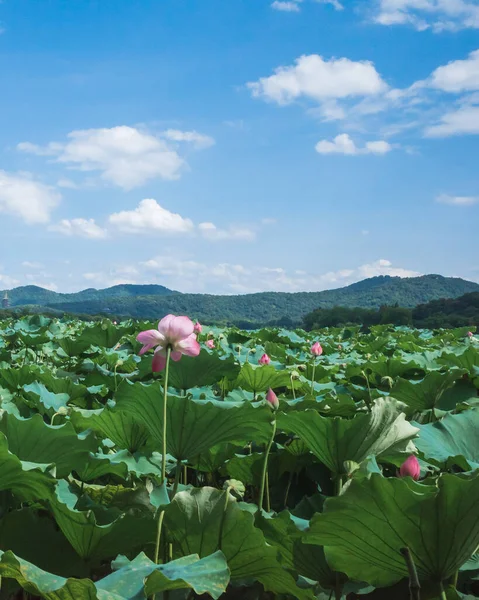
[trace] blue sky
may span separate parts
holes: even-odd
[[[477,238],[479,214],[479,0],[141,0],[4,0],[0,5],[0,289],[31,283],[64,292],[123,283],[159,283],[184,292],[239,293],[267,290],[296,291],[340,287],[369,276],[438,273],[479,281]]]

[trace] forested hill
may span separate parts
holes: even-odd
[[[79,314],[96,314],[107,313],[142,318],[158,318],[169,313],[186,314],[211,323],[251,323],[264,324],[277,320],[298,322],[308,313],[317,308],[327,308],[338,306],[371,308],[397,304],[404,307],[411,307],[441,298],[456,298],[466,293],[479,291],[479,284],[457,278],[448,278],[437,275],[426,275],[421,277],[407,278],[383,276],[367,279],[343,288],[318,292],[285,293],[279,292],[268,292],[253,294],[221,296],[202,294],[181,294],[160,286],[146,286],[124,285],[102,290],[89,289],[75,294],[59,294],[31,286],[15,289],[9,292],[12,306],[27,305],[39,305]]]

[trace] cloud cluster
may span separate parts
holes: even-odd
[[[105,183],[117,186],[126,190],[134,189],[154,179],[174,180],[179,178],[186,163],[178,148],[173,142],[190,144],[194,148],[199,149],[206,148],[214,144],[214,140],[210,137],[194,131],[183,131],[171,129],[157,135],[130,126],[116,126],[118,127],[71,131],[64,142],[50,142],[45,147],[28,142],[21,142],[17,147],[19,151],[52,158],[56,161],[65,165],[70,169],[86,172],[97,172]]]
[[[392,150],[392,146],[387,141],[368,141],[363,148],[359,148],[348,134],[340,134],[333,139],[333,141],[326,140],[322,140],[316,144],[315,148],[318,153],[323,154],[337,154],[352,155],[371,154],[384,155]]]
[[[52,187],[35,180],[29,174],[21,173],[15,174],[0,170],[0,213],[3,213],[19,217],[29,224],[40,224],[48,222],[52,211],[60,203],[61,195]]]
[[[263,291],[283,291],[287,292],[308,291],[317,291],[345,286],[363,279],[380,275],[388,275],[402,277],[412,277],[420,275],[418,271],[393,266],[389,260],[382,259],[356,267],[323,273],[309,273],[303,270],[289,271],[281,267],[255,266],[245,266],[240,264],[221,262],[208,264],[186,257],[159,255],[136,265],[122,266],[107,273],[101,272],[83,274],[84,279],[102,286],[113,285],[117,283],[143,283],[157,281],[168,287],[184,292],[194,293],[198,292],[231,294],[242,293],[253,293]]]
[[[373,20],[377,23],[385,26],[400,25],[409,25],[420,31],[431,29],[435,32],[452,31],[468,28],[479,28],[479,6],[476,0],[374,0]]]

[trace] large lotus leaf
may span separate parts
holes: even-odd
[[[80,557],[91,561],[112,558],[120,553],[130,554],[146,545],[154,542],[156,529],[153,517],[144,513],[139,517],[128,514],[124,514],[112,521],[105,524],[98,524],[96,516],[92,510],[80,511],[75,508],[78,499],[70,490],[66,481],[60,480],[57,486],[56,493],[51,499],[51,508],[56,521],[63,533]]]
[[[274,389],[285,386],[290,382],[290,373],[287,371],[278,371],[271,365],[253,365],[247,363],[243,365],[236,381],[236,386],[240,387],[248,391],[256,393],[261,392],[265,392],[270,388]]]
[[[117,344],[123,336],[132,332],[132,326],[115,325],[109,321],[105,320],[102,322],[85,328],[78,338],[79,342],[84,342],[90,345],[98,346],[106,348],[111,348]]]
[[[40,465],[22,461],[16,456],[9,451],[7,439],[3,433],[0,433],[0,490],[10,490],[21,498],[26,501],[36,501],[49,498],[53,492],[55,481],[47,471],[49,470],[49,465]]]
[[[224,377],[231,379],[235,379],[239,373],[240,367],[232,355],[222,359],[217,353],[200,352],[197,357],[189,357],[185,356],[178,362],[171,362],[169,370],[169,385],[177,389],[186,390],[196,387],[206,386],[215,384]]]
[[[36,378],[36,372],[28,366],[24,366],[20,368],[8,368],[0,369],[0,384],[5,387],[13,391],[15,391],[23,387],[24,385],[32,383]]]
[[[440,421],[424,425],[418,425],[421,433],[415,442],[417,447],[427,461],[442,467],[456,464],[466,471],[479,468],[479,409],[471,409],[458,414],[447,415]]]
[[[38,411],[51,417],[62,408],[66,408],[71,397],[65,393],[53,393],[46,388],[44,384],[38,382],[34,382],[24,386],[25,398],[31,405],[38,409]]]
[[[82,354],[91,346],[90,342],[83,340],[79,338],[66,337],[57,338],[56,340],[60,347],[67,356],[71,358],[80,356]]]
[[[114,561],[113,565],[116,571],[99,581],[96,585],[98,589],[107,590],[127,599],[139,599],[149,597],[153,594],[176,589],[193,589],[197,595],[207,594],[216,600],[224,593],[229,582],[229,571],[225,557],[220,550],[213,554],[200,559],[197,554],[186,556],[162,565],[157,565],[142,552],[131,562],[122,557]]]
[[[373,473],[370,478],[353,480],[347,491],[339,497],[329,498],[325,504],[325,512],[313,518],[310,531],[303,537],[306,543],[324,545],[328,562],[333,569],[344,572],[351,578],[365,581],[378,587],[391,585],[408,576],[408,571],[399,549],[408,547],[413,557],[421,581],[443,581],[452,576],[471,556],[479,544],[479,475],[467,478],[454,475],[443,475],[438,479],[437,486],[419,484],[410,479],[391,478],[387,479]]]
[[[97,449],[98,441],[91,435],[79,437],[70,422],[60,426],[51,426],[45,423],[39,414],[27,419],[20,418],[5,413],[0,421],[0,429],[7,437],[10,451],[24,461],[28,461],[32,463],[55,464],[57,477],[61,478],[76,470],[80,469],[89,461],[90,453]]]
[[[270,441],[272,412],[266,405],[255,406],[247,402],[243,403],[221,402],[194,400],[188,397],[168,396],[167,409],[167,452],[178,460],[187,460],[220,443],[233,442],[248,442],[253,440],[259,443]],[[140,383],[132,384],[125,383],[119,390],[116,396],[116,409],[133,415],[149,429],[152,438],[160,449],[162,444],[163,402],[162,388],[157,384],[146,386]]]
[[[67,394],[72,401],[87,395],[88,392],[86,386],[74,382],[71,378],[65,377],[56,377],[49,371],[42,371],[37,374],[36,379],[46,387],[48,391],[52,392],[55,394]]]
[[[453,365],[466,370],[472,377],[477,377],[479,374],[479,349],[475,349],[471,344],[463,351],[461,347],[455,348],[453,352],[447,352],[442,354],[438,361],[449,366]]]
[[[34,563],[37,567],[65,577],[71,576],[80,577],[88,576],[88,565],[80,559],[63,534],[58,529],[54,520],[44,512],[40,514],[32,508],[9,511],[0,518],[0,549],[4,551],[10,550],[27,561]]]
[[[221,552],[202,559],[197,556],[188,556],[164,565],[156,565],[141,552],[131,563],[124,559],[116,561],[121,568],[95,583],[88,579],[67,579],[42,570],[35,565],[17,556],[12,552],[0,553],[0,575],[6,578],[15,579],[26,591],[48,600],[142,600],[154,593],[160,593],[168,590],[185,589],[192,589],[199,594],[206,593],[216,599],[224,592],[229,580],[229,575],[225,559]]]
[[[349,460],[361,463],[368,455],[385,456],[390,457],[415,450],[411,441],[420,430],[405,420],[405,415],[399,411],[393,400],[385,398],[376,400],[370,412],[356,415],[353,419],[348,420],[337,417],[332,418],[324,417],[313,410],[278,414],[278,426],[282,429],[296,434],[305,442],[320,461],[336,474],[344,474],[344,462]]]
[[[309,521],[295,517],[293,519],[288,511],[284,511],[274,517],[264,514],[256,514],[256,524],[264,533],[267,543],[278,548],[283,566],[294,574],[298,574],[318,582],[324,587],[330,588],[336,584],[336,576],[327,564],[323,547],[316,545],[305,544],[302,539],[304,532],[309,526]]]
[[[424,379],[418,382],[414,382],[403,379],[399,379],[391,390],[391,396],[404,403],[411,409],[411,412],[419,412],[437,407],[443,409],[451,409],[455,408],[455,403],[445,405],[441,403],[441,399],[445,391],[451,387],[466,371],[459,369],[451,369],[444,373],[433,371],[428,373]]]
[[[254,526],[254,516],[248,511],[243,511],[234,500],[227,498],[227,492],[207,487],[179,492],[166,509],[164,525],[166,529],[168,538],[172,540],[174,555],[187,555],[194,552],[204,557],[221,549],[226,557],[231,573],[232,582],[258,581],[262,583],[266,590],[278,594],[289,594],[300,600],[312,598],[312,593],[298,588],[293,578],[281,565],[277,558],[277,551],[266,543],[263,533]]]
[[[81,431],[91,429],[102,436],[111,440],[118,448],[127,450],[134,453],[145,445],[148,437],[148,431],[145,426],[136,419],[133,414],[120,411],[115,411],[108,407],[96,410],[90,410],[74,409],[70,418],[76,429]]]

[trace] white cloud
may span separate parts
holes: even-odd
[[[438,67],[432,74],[429,83],[431,87],[448,92],[453,92],[457,93],[467,91],[474,91],[479,90],[479,50],[470,53],[469,57],[464,60],[451,61],[446,65]]]
[[[274,0],[271,5],[272,8],[279,11],[288,12],[300,12],[300,5],[299,5],[302,0]]]
[[[348,134],[340,134],[331,141],[327,140],[322,140],[316,144],[315,148],[318,153],[323,154],[340,154],[349,155],[372,154],[382,155],[391,151],[392,147],[387,141],[375,141],[367,142],[363,148],[357,147],[355,143]]]
[[[43,148],[29,142],[19,143],[17,148],[21,151],[55,158],[57,162],[65,164],[70,168],[86,172],[98,171],[104,181],[128,190],[140,186],[153,179],[175,180],[179,178],[185,162],[176,149],[165,139],[129,126],[116,126],[118,127],[72,131],[67,135],[68,139],[65,143],[52,142]],[[181,132],[177,130],[169,130],[165,134],[180,141],[192,142],[196,147],[205,147],[212,144],[212,139],[195,132]]]
[[[21,263],[23,267],[31,269],[35,269],[35,270],[44,268],[44,266],[42,263],[31,261],[24,261]]]
[[[141,201],[136,209],[129,211],[123,211],[110,215],[109,219],[109,223],[117,228],[121,231],[128,233],[154,232],[165,233],[186,233],[191,232],[194,228],[194,224],[190,219],[184,218],[179,214],[171,212],[164,208],[153,199],[145,199]]]
[[[13,288],[21,284],[19,280],[12,277],[11,276],[0,273],[0,286],[3,288],[9,288],[7,289]]]
[[[336,9],[334,10],[340,11],[344,10],[344,6],[338,1],[340,0],[316,0],[317,3],[327,4],[331,5]]]
[[[173,129],[169,129],[163,132],[163,137],[176,142],[185,142],[192,143],[195,148],[202,149],[207,148],[212,146],[215,144],[215,140],[211,137],[207,135],[202,134],[195,131],[184,131]]]
[[[479,203],[479,196],[452,196],[445,194],[441,194],[436,198],[436,202],[449,205],[465,207],[466,206],[470,206]]]
[[[74,218],[76,219],[63,219],[57,224],[49,227],[50,230],[69,236],[75,236],[93,239],[102,239],[108,236],[106,230],[97,225],[93,219]]]
[[[426,137],[446,137],[456,135],[475,134],[479,134],[479,106],[471,106],[465,105],[457,110],[444,114],[441,118],[439,123],[428,127],[425,131]]]
[[[75,182],[67,178],[60,178],[57,182],[57,187],[69,189],[77,189],[80,187]]]
[[[255,232],[250,229],[243,227],[231,227],[227,229],[220,229],[210,222],[203,222],[198,225],[198,230],[202,236],[209,240],[216,241],[220,241],[228,239],[239,240],[253,240],[255,237]]]
[[[387,86],[375,68],[373,63],[368,61],[353,61],[347,58],[325,60],[318,54],[300,56],[293,66],[278,67],[272,75],[247,84],[254,97],[260,97],[284,105],[288,104],[299,98],[304,97],[320,102],[341,98],[375,95],[385,91]]]
[[[61,195],[53,188],[32,179],[26,174],[13,174],[0,170],[0,212],[19,217],[29,224],[44,223],[50,221],[50,213],[59,203],[61,199]]]
[[[390,260],[380,259],[372,263],[363,265],[354,271],[354,276],[355,280],[359,280],[372,277],[388,275],[388,276],[405,278],[418,276],[422,274],[416,271],[393,266]]]
[[[479,6],[476,0],[375,0],[375,11],[372,19],[377,23],[384,25],[410,25],[420,31],[431,28],[436,32],[449,31],[455,31],[465,28],[479,28]]]

